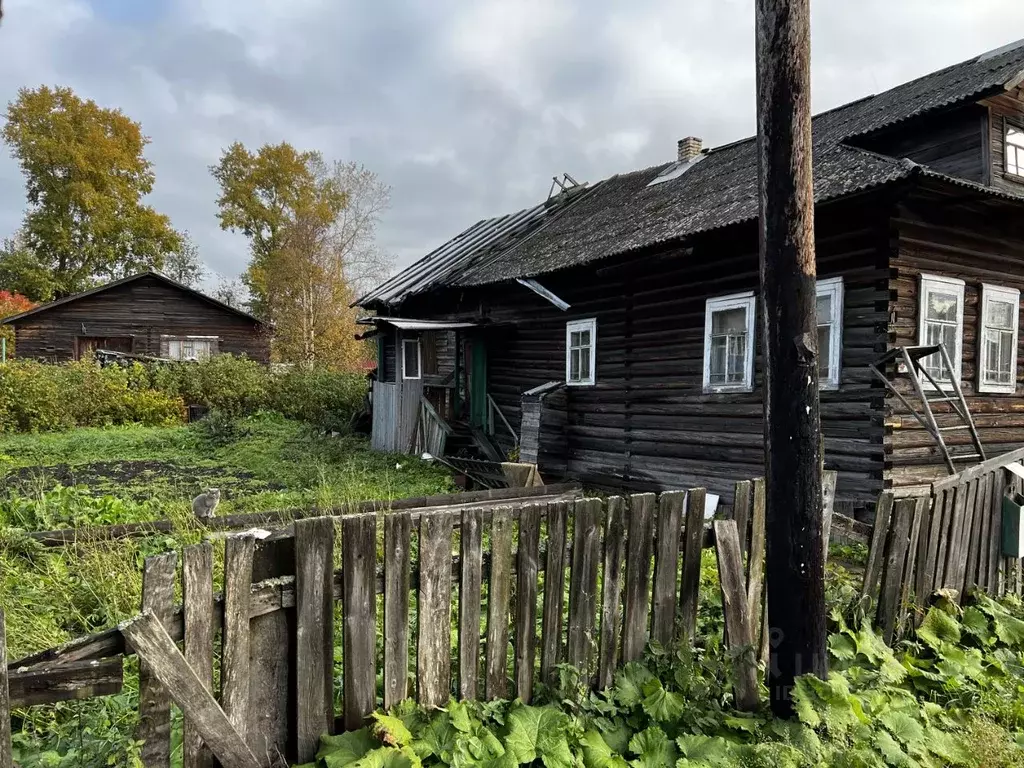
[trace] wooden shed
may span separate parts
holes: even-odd
[[[763,435],[758,257],[756,141],[751,139],[708,150],[689,137],[671,162],[586,185],[567,185],[539,206],[476,224],[360,300],[361,306],[390,317],[473,323],[456,341],[456,390],[481,388],[502,418],[489,420],[492,440],[505,450],[519,450],[524,461],[538,460],[544,476],[567,476],[601,487],[652,490],[709,483],[728,502],[733,480],[763,471]],[[955,362],[953,372],[927,361],[945,387],[960,382],[989,456],[1024,444],[1024,389],[1020,385],[1019,297],[1024,278],[1024,52],[1024,42],[994,51],[813,118],[818,286],[818,352],[826,468],[839,470],[838,500],[853,508],[869,505],[881,489],[923,483],[948,472],[932,436],[868,366],[896,346],[944,342]],[[967,460],[970,437],[956,430],[950,404],[936,404],[937,421],[949,445]],[[885,372],[905,394],[910,386],[892,364]],[[473,357],[480,370],[458,360]],[[455,420],[473,416],[456,410]]]
[[[268,326],[257,318],[155,272],[144,272],[63,298],[2,320],[15,328],[17,357],[55,362],[76,360],[88,351],[98,349],[182,360],[199,359],[222,353],[243,355],[260,362],[269,363],[271,334]]]

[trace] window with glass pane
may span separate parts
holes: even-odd
[[[205,360],[210,358],[216,350],[215,345],[216,339],[207,337],[169,337],[165,336],[161,338],[165,346],[165,354],[169,359],[185,361],[194,360]]]
[[[746,369],[747,329],[746,307],[733,308],[712,313],[710,380],[710,384],[738,384],[744,381]]]
[[[596,338],[596,319],[581,320],[567,323],[566,381],[570,384],[577,385],[586,385],[595,383],[594,360],[594,353]]]
[[[981,391],[1014,393],[1016,386],[1016,359],[1018,332],[1019,292],[1014,289],[985,285],[982,289],[982,302],[980,338],[980,378],[979,387]]]
[[[961,368],[964,290],[963,281],[937,276],[921,275],[920,344],[928,346],[943,344],[953,366],[953,371],[947,370],[940,355],[936,353],[922,360],[923,368],[938,382],[950,382],[954,376],[959,379]]]
[[[1020,176],[1024,176],[1024,129],[1007,123],[1005,131],[1005,166],[1007,172]]]
[[[419,339],[403,339],[403,377],[406,379],[418,379],[421,377],[420,370],[420,352]]]
[[[840,382],[840,356],[842,337],[843,296],[844,286],[842,277],[818,280],[816,287],[816,317],[817,327],[819,383],[822,388],[838,389]]]

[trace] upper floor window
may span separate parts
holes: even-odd
[[[1005,172],[1019,176],[1024,177],[1024,128],[1007,122],[1004,131],[1005,159]]]
[[[943,344],[953,367],[952,371],[948,371],[938,352],[923,359],[923,367],[937,382],[944,383],[961,380],[964,296],[964,281],[942,276],[922,274],[920,289],[919,324],[919,344],[926,346]]]
[[[703,387],[706,392],[750,391],[753,387],[755,294],[750,291],[706,300]]]
[[[1016,369],[1018,334],[1019,290],[984,284],[982,288],[979,363],[979,392],[989,392],[1014,393],[1016,386]]]
[[[420,342],[419,338],[404,338],[402,342],[403,379],[420,379],[422,363]]]
[[[575,386],[593,385],[596,381],[595,367],[596,337],[596,318],[567,322],[566,329],[566,383]]]
[[[838,389],[840,382],[841,351],[843,308],[843,278],[837,278],[818,280],[816,290],[816,305],[819,377],[820,387],[824,389]]]

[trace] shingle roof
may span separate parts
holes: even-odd
[[[714,149],[677,179],[651,186],[647,184],[673,163],[614,176],[576,194],[571,203],[537,216],[540,206],[511,216],[526,216],[529,223],[515,231],[498,232],[509,216],[482,221],[359,300],[362,306],[398,303],[407,296],[445,285],[476,285],[536,276],[754,219],[757,214],[757,167],[756,142],[753,138]],[[927,172],[931,176],[952,180],[909,162],[851,147],[844,142],[929,112],[980,99],[1016,86],[1024,79],[1024,40],[999,50],[944,69],[886,91],[817,115],[813,120],[815,201],[823,202]],[[492,234],[479,248],[467,238],[481,229]]]

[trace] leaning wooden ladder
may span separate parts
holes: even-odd
[[[869,366],[874,373],[885,385],[909,410],[934,439],[950,473],[954,474],[959,471],[955,465],[956,461],[980,462],[985,460],[985,452],[959,382],[954,376],[949,383],[954,393],[950,395],[920,362],[933,354],[940,354],[944,370],[954,371],[953,365],[943,344],[928,346],[911,346],[895,347]],[[911,381],[922,408],[920,412],[896,386],[893,380],[886,375],[885,369],[894,362],[897,372],[905,372]],[[968,430],[973,443],[973,452],[965,454],[952,454],[943,437],[944,433]],[[931,405],[935,403],[948,403],[961,423],[939,427]],[[922,384],[921,375],[928,381],[929,389]],[[900,363],[907,370],[899,371]]]

